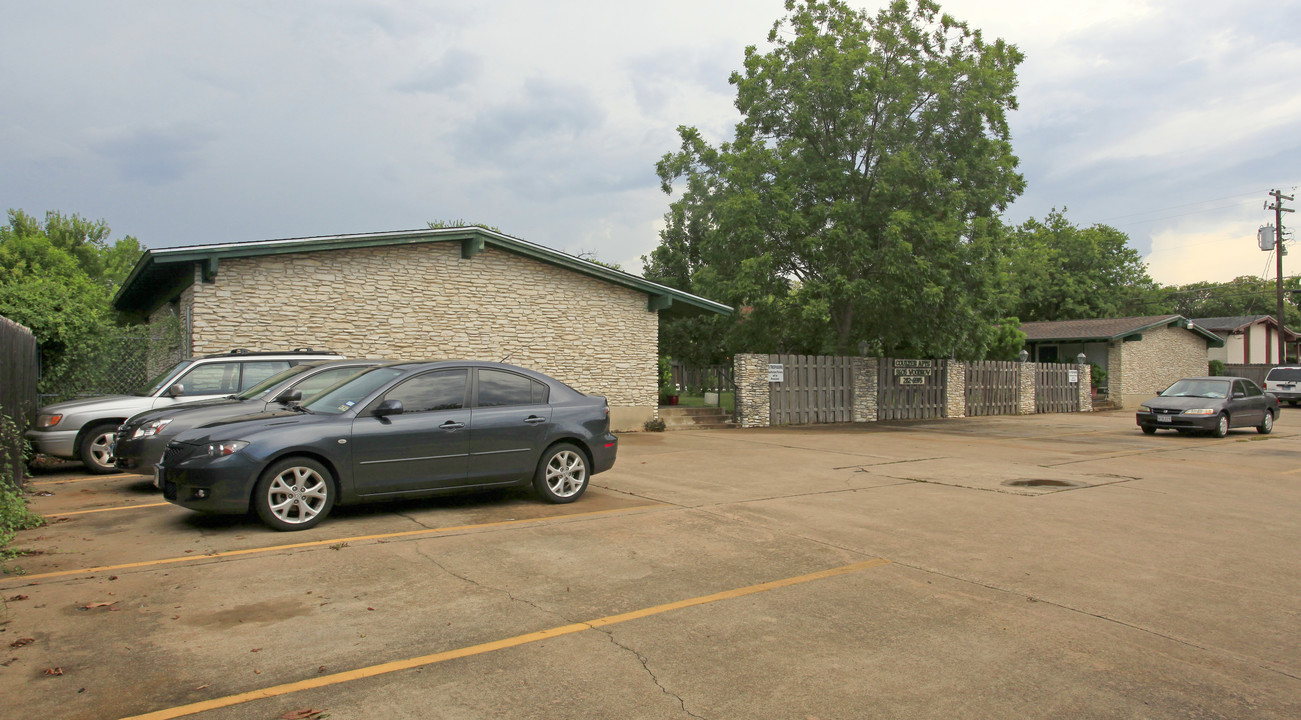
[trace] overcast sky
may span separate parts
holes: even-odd
[[[660,191],[653,164],[677,146],[676,126],[697,125],[714,143],[728,138],[737,119],[728,75],[742,65],[745,45],[760,45],[784,10],[781,0],[660,0],[654,3],[493,1],[273,2],[0,0],[0,205],[39,215],[52,209],[108,221],[116,237],[128,234],[153,247],[422,228],[431,220],[467,220],[570,253],[586,252],[635,272],[655,245],[670,198]],[[1024,51],[1012,139],[1029,187],[1007,214],[1014,223],[1064,206],[1075,225],[1110,224],[1127,233],[1158,282],[1170,284],[1273,273],[1270,255],[1255,247],[1256,228],[1274,218],[1262,208],[1272,187],[1290,194],[1301,181],[1301,2],[1236,0],[947,0],[943,10]],[[1283,261],[1288,275],[1301,257],[1294,252]],[[884,0],[859,3],[875,12]]]

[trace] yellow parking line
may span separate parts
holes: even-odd
[[[27,582],[55,577],[112,571],[210,559],[215,559],[302,548],[333,545],[370,540],[388,539],[508,526],[554,520],[562,520],[614,514],[663,506],[659,503],[631,507],[507,521],[359,536],[220,552],[202,555],[192,555],[155,560],[94,567],[18,576],[0,580],[2,586],[6,580]]]
[[[100,480],[107,480],[131,478],[150,478],[153,476],[130,473],[117,473],[115,474],[96,475],[35,482],[25,482],[24,487],[51,485],[85,482]]]
[[[749,586],[578,623],[555,627],[536,632],[458,649],[375,665],[175,707],[121,719],[126,720],[167,720],[262,699],[271,698],[452,660],[491,652],[656,615],[680,609],[707,604],[865,570],[891,563],[886,558],[875,559],[803,575]]]
[[[167,502],[153,503],[94,509],[68,512],[57,512],[45,513],[49,516],[56,517],[63,517],[86,514],[126,510],[131,510],[141,508],[146,508],[166,506],[172,504]]]

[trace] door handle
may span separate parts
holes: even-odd
[[[532,425],[540,423],[546,422],[546,418],[541,417],[534,415],[532,415],[524,419],[524,423]]]
[[[460,429],[464,427],[464,423],[449,420],[440,425],[438,429],[449,430],[456,430]]]

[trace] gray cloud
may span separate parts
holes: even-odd
[[[121,178],[149,185],[162,185],[185,178],[201,164],[200,153],[212,139],[209,133],[194,128],[173,127],[162,129],[136,129],[93,143],[90,149],[111,163]]]

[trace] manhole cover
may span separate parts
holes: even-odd
[[[1054,479],[1019,479],[1006,481],[1002,484],[1006,486],[1017,487],[1083,487],[1083,483]]]

